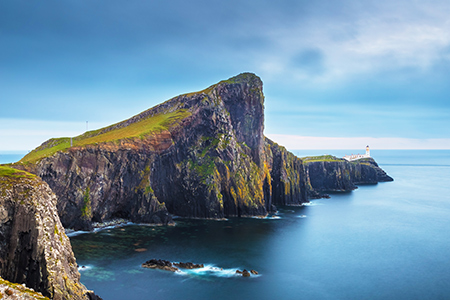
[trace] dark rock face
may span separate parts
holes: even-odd
[[[367,158],[349,162],[343,159],[338,161],[317,161],[306,163],[305,166],[307,173],[309,182],[312,188],[317,191],[350,191],[356,189],[356,184],[374,184],[385,181],[392,181],[394,180],[382,170],[372,158]]]
[[[109,147],[88,147],[84,149],[70,149],[68,153],[58,152],[52,157],[42,160],[39,164],[37,174],[50,185],[60,200],[57,205],[58,212],[65,227],[72,228],[76,230],[92,230],[91,221],[100,222],[114,218],[126,218],[138,223],[143,222],[161,224],[167,224],[171,220],[164,204],[159,202],[149,184],[152,159],[144,150],[138,151],[131,151]]]
[[[32,175],[24,177],[0,177],[0,276],[9,281],[17,283],[23,283],[46,296],[55,299],[89,299],[88,291],[79,281],[80,276],[70,243],[57,214],[56,207],[57,199],[45,182]]]
[[[272,202],[266,203],[269,205],[295,205],[303,203],[307,201],[307,192],[308,192],[304,166],[302,160],[294,155],[283,147],[275,143],[269,139],[265,137],[265,144],[266,160],[268,167],[270,170],[270,180],[267,180],[267,185],[271,185],[272,193]],[[267,188],[267,198],[270,202],[269,192],[270,187]]]

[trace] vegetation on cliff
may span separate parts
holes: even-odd
[[[116,142],[125,139],[143,139],[150,135],[169,130],[178,124],[182,120],[191,114],[183,109],[177,109],[179,110],[163,112],[143,118],[140,118],[136,121],[126,126],[120,126],[126,121],[100,129],[87,132],[79,136],[72,138],[72,146],[71,145],[71,138],[65,137],[52,139],[44,143],[21,159],[20,163],[34,163],[44,158],[52,155],[59,151],[63,151],[71,147],[81,147],[89,145],[93,145],[101,143]]]
[[[40,293],[35,291],[32,289],[25,287],[21,284],[16,283],[12,283],[0,277],[0,299],[7,299],[30,300],[50,300],[49,298],[44,296]]]
[[[329,162],[333,161],[334,162],[340,162],[345,160],[331,155],[322,155],[320,156],[312,156],[302,157],[303,162],[307,163],[316,162],[325,162],[325,161]]]

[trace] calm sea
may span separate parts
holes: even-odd
[[[25,151],[17,151],[13,152],[7,151],[9,152],[4,151],[0,151],[0,164],[4,164],[16,162],[20,160],[27,152]]]
[[[312,200],[311,205],[302,207],[282,207],[277,215],[270,219],[231,219],[227,221],[188,220],[176,219],[177,226],[159,227],[133,225],[86,234],[72,236],[71,241],[79,266],[86,266],[80,270],[82,282],[106,300],[123,299],[417,299],[450,299],[450,151],[374,151],[370,153],[395,181],[376,185],[365,185],[350,193],[331,194],[331,199]],[[206,268],[180,274],[141,268],[141,264],[152,257],[174,261],[204,263]],[[293,151],[301,156],[322,154],[326,153],[342,156],[350,151]],[[260,275],[247,278],[234,276],[235,269],[256,269]]]

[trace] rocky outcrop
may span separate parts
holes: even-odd
[[[349,162],[343,159],[325,157],[322,159],[318,159],[311,161],[305,160],[305,167],[307,175],[307,179],[312,189],[319,192],[348,191],[356,189],[358,184],[374,184],[385,181],[392,181],[394,180],[382,170],[372,158],[366,158],[355,161]]]
[[[205,264],[197,264],[190,262],[176,262],[172,263],[172,262],[166,260],[156,259],[151,259],[142,264],[142,267],[147,268],[154,269],[158,269],[167,271],[176,272],[180,270],[178,269],[196,269],[203,268]]]
[[[56,205],[57,199],[47,184],[34,175],[1,166],[0,173],[0,276],[6,280],[16,283],[24,284],[28,287],[52,299],[97,299],[95,295],[87,290],[79,281],[80,277],[69,240],[57,214]]]

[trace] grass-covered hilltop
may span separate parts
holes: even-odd
[[[202,91],[180,95],[122,122],[72,138],[51,139],[28,154],[13,167],[27,170],[45,180],[58,196],[58,211],[64,226],[76,229],[91,229],[91,223],[120,217],[139,222],[166,224],[171,222],[171,215],[201,218],[222,218],[232,216],[264,216],[276,209],[276,205],[297,205],[308,201],[308,197],[318,197],[318,191],[328,190],[319,187],[320,176],[339,180],[339,173],[329,168],[340,167],[344,177],[355,183],[364,183],[365,169],[373,169],[374,165],[353,164],[331,157],[300,159],[281,146],[264,137],[264,98],[261,79],[252,73],[244,73],[213,85]],[[355,184],[345,186],[336,190],[353,189]],[[379,180],[371,173],[369,182]]]

